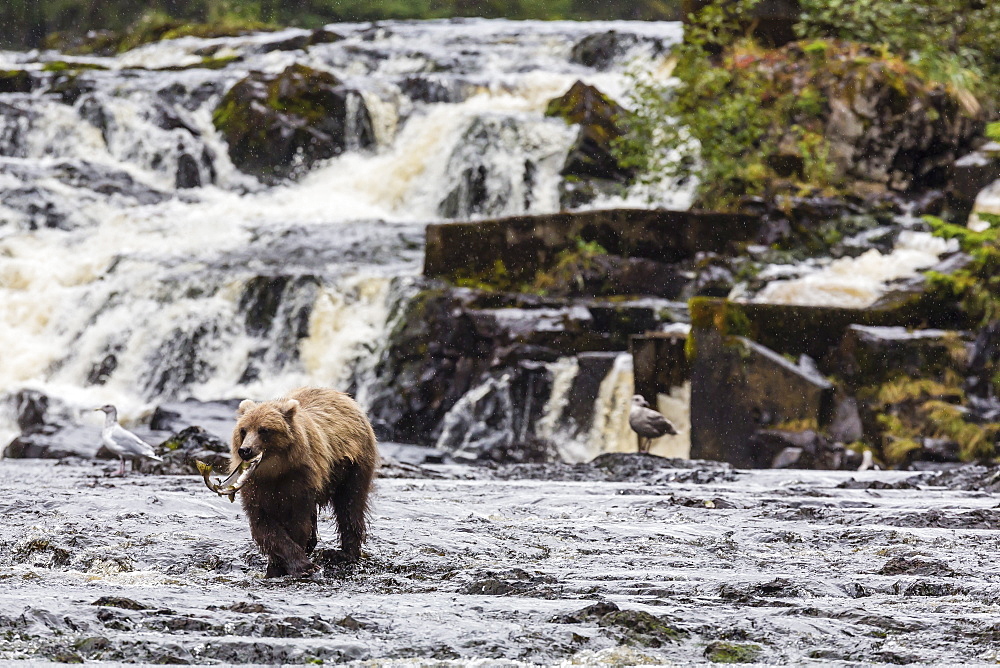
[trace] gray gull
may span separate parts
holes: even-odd
[[[160,457],[156,455],[152,447],[130,431],[123,428],[117,421],[117,411],[115,406],[109,404],[95,410],[104,412],[106,417],[102,433],[102,439],[105,446],[120,458],[121,463],[118,475],[123,477],[125,473],[125,459],[147,459],[155,461],[163,461]]]
[[[674,425],[662,415],[649,407],[649,403],[640,395],[633,395],[629,418],[629,426],[639,435],[639,452],[647,453],[653,439],[669,434],[677,434]]]

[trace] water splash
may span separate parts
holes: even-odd
[[[912,276],[920,269],[924,269],[936,263],[942,254],[957,250],[957,241],[937,238],[927,233],[907,230],[901,233],[893,251],[885,255],[872,248],[856,258],[843,258],[832,261],[822,268],[796,267],[796,271],[806,271],[806,275],[794,279],[772,281],[757,295],[754,301],[769,303],[856,308],[865,308],[875,303],[885,292],[887,282]]]

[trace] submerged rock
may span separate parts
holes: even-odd
[[[370,116],[359,93],[345,88],[333,74],[295,63],[276,75],[254,72],[238,82],[225,94],[213,114],[213,122],[227,141],[230,158],[238,169],[270,183],[301,173],[317,161],[333,157],[346,150],[370,147],[375,141]]]

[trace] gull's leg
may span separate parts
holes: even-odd
[[[119,477],[123,477],[125,474],[125,461],[124,457],[120,456],[120,466],[118,474]]]

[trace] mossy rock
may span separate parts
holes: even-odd
[[[565,177],[605,179],[620,182],[628,182],[634,175],[634,170],[621,166],[612,151],[612,142],[622,136],[624,132],[622,121],[626,116],[625,110],[595,87],[577,81],[564,95],[550,101],[545,112],[547,116],[562,118],[568,123],[581,126],[580,135],[568,155],[561,173]]]
[[[734,643],[719,641],[714,641],[707,646],[704,653],[706,659],[714,663],[753,663],[757,661],[762,651],[761,646],[753,643]]]
[[[24,70],[2,70],[0,73],[0,93],[27,93],[32,91],[36,82],[35,78],[28,72]]]
[[[214,125],[223,135],[228,145],[230,158],[238,169],[270,183],[300,174],[317,161],[333,157],[347,150],[368,147],[374,144],[374,134],[369,114],[359,94],[346,88],[333,74],[295,63],[276,75],[254,72],[235,84],[223,97],[213,114]]]
[[[67,31],[54,32],[47,35],[42,42],[43,48],[56,50],[75,55],[88,55],[111,56],[154,42],[185,37],[215,38],[241,36],[256,32],[273,31],[275,26],[257,21],[227,20],[210,23],[191,23],[154,12],[148,15],[124,31],[99,30],[80,35]]]
[[[623,633],[623,640],[629,644],[636,644],[646,647],[660,647],[666,644],[675,644],[688,637],[689,633],[674,626],[668,618],[655,616],[647,612],[634,610],[618,610],[604,615],[598,622],[599,626],[613,628]]]

